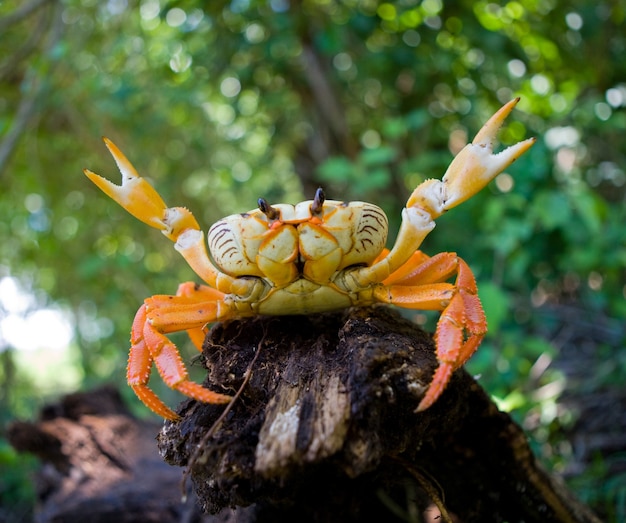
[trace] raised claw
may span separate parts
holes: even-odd
[[[512,100],[499,109],[483,126],[470,144],[466,145],[454,159],[441,180],[428,180],[419,186],[414,192],[407,203],[407,207],[415,206],[426,210],[433,219],[470,198],[477,193],[535,143],[535,138],[528,139],[511,146],[497,154],[493,154],[493,146],[498,132],[504,121],[519,101],[519,97]]]
[[[182,232],[189,229],[200,230],[199,225],[193,216],[187,209],[178,207],[168,208],[159,194],[146,180],[139,175],[134,167],[126,157],[111,140],[103,136],[103,140],[113,157],[122,175],[122,185],[117,185],[105,178],[87,169],[83,171],[86,176],[106,194],[139,220],[162,231],[171,241],[177,241]]]
[[[103,177],[87,169],[83,171],[86,176],[106,194],[134,216],[150,226],[160,229],[164,229],[163,219],[166,205],[154,188],[143,178],[137,172],[131,163],[112,141],[103,136],[103,141],[113,157],[122,175],[122,185],[117,185]]]
[[[483,126],[477,134],[471,144],[467,145],[455,158],[441,180],[446,186],[447,197],[445,203],[445,211],[463,202],[473,196],[483,188],[494,178],[511,164],[535,143],[535,138],[530,138],[509,147],[497,154],[493,154],[493,148],[498,132],[506,118],[517,104],[521,98],[515,98],[499,109]]]

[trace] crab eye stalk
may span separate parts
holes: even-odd
[[[313,202],[311,206],[311,213],[314,215],[318,215],[322,213],[324,201],[325,201],[325,196],[324,192],[322,188],[318,188],[316,191]]]
[[[273,207],[263,198],[258,198],[258,204],[259,208],[267,217],[271,221],[276,220],[280,218],[280,211]]]

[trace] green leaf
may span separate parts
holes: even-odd
[[[338,156],[336,157],[332,157],[328,159],[322,164],[317,169],[318,174],[322,180],[331,181],[346,181],[350,179],[350,174],[355,168],[354,164],[347,158],[342,156]]]
[[[415,131],[420,129],[432,121],[432,117],[426,109],[418,109],[409,113],[406,118],[406,123],[409,130]]]
[[[389,174],[387,170],[383,168],[368,171],[365,177],[359,180],[359,189],[366,192],[387,187],[389,180]]]
[[[393,118],[384,120],[382,127],[382,135],[391,140],[397,139],[403,137],[406,133],[408,128],[407,123],[403,118]]]
[[[396,154],[395,148],[387,146],[382,146],[372,149],[366,149],[359,155],[359,159],[362,164],[366,166],[385,164],[391,162],[395,158]]]
[[[532,204],[532,210],[534,215],[544,230],[552,230],[558,227],[566,226],[570,222],[572,215],[572,208],[568,198],[562,192],[552,191],[543,191],[537,195]]]
[[[571,198],[572,204],[580,216],[583,222],[592,234],[596,234],[600,232],[602,226],[603,218],[607,210],[606,203],[601,200],[598,195],[587,191],[580,191]]]

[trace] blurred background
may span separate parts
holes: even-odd
[[[179,282],[197,279],[163,235],[137,221],[101,193],[81,173],[85,166],[117,182],[120,176],[100,137],[111,137],[170,204],[190,207],[206,231],[220,217],[254,208],[260,196],[273,203],[309,200],[320,185],[330,199],[367,200],[382,206],[391,218],[391,241],[399,225],[400,211],[414,187],[428,177],[440,177],[453,157],[498,107],[517,95],[522,99],[499,136],[504,146],[535,135],[539,142],[480,194],[441,218],[423,246],[424,252],[457,251],[475,271],[489,322],[489,334],[467,367],[498,402],[524,427],[539,458],[607,521],[626,521],[626,146],[626,40],[624,3],[607,0],[540,1],[344,0],[196,1],[132,0],[12,0],[0,2],[0,423],[35,417],[39,407],[62,394],[114,382],[140,416],[149,415],[124,384],[130,322],[145,296],[174,293]],[[15,454],[0,432],[0,519],[28,513],[33,494],[29,479],[36,462]],[[154,388],[173,406],[181,398],[154,381]],[[195,353],[184,337],[174,337],[189,362]],[[433,316],[410,312],[414,320],[432,329]]]

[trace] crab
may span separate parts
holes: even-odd
[[[391,249],[385,248],[389,224],[383,210],[371,203],[328,200],[319,188],[313,199],[296,204],[271,204],[259,198],[257,209],[223,218],[210,227],[207,239],[189,209],[169,206],[109,139],[103,138],[123,177],[119,186],[85,168],[85,175],[105,193],[142,222],[161,230],[205,284],[182,283],[175,295],[157,295],[147,298],[137,312],[132,325],[127,377],[129,385],[144,404],[161,417],[174,421],[180,418],[147,386],[153,365],[168,386],[197,401],[218,404],[230,403],[232,396],[209,390],[191,380],[177,348],[167,337],[169,333],[186,330],[197,349],[201,351],[207,325],[215,322],[258,315],[310,314],[386,302],[403,308],[442,311],[435,332],[437,368],[416,410],[426,410],[440,397],[454,371],[467,361],[481,342],[487,330],[485,315],[478,296],[475,278],[466,262],[450,251],[429,257],[418,249],[440,215],[473,196],[535,143],[533,138],[524,140],[494,155],[493,144],[499,129],[520,98],[508,102],[489,119],[473,140],[455,157],[441,180],[431,178],[419,184],[406,202],[397,239]]]

